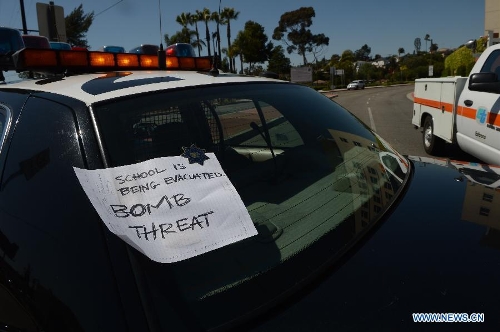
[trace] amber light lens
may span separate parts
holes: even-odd
[[[179,67],[179,59],[176,57],[167,57],[166,60],[166,68],[169,69],[178,69]]]
[[[114,55],[111,53],[95,52],[91,52],[89,53],[90,59],[90,64],[91,66],[102,67],[114,67],[115,65]]]
[[[157,69],[158,67],[158,57],[155,55],[140,55],[140,66],[146,68]]]
[[[159,69],[159,60],[157,55],[96,52],[80,52],[71,50],[30,49],[26,48],[17,53],[18,63],[16,67],[22,70],[28,70],[38,68],[60,70],[72,68],[74,69],[83,68],[88,71],[97,71],[105,69],[108,70],[142,70],[140,69],[154,70]],[[188,57],[166,56],[165,63],[167,69],[171,70],[175,69],[192,70],[211,70],[211,59],[207,57],[198,58],[196,57]]]
[[[118,54],[116,55],[117,59],[117,63],[118,67],[123,67],[127,68],[132,67],[137,67],[139,66],[139,62],[138,58],[136,54]]]

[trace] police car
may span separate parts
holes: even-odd
[[[268,78],[243,76],[220,72],[209,58],[117,53],[25,49],[14,53],[12,68],[19,72],[36,72],[40,78],[0,86],[0,331],[178,331],[253,330],[260,331],[403,330],[420,329],[418,313],[443,313],[431,319],[460,320],[460,327],[499,327],[500,274],[498,192],[465,178],[451,165],[406,158],[337,103],[308,87]]]

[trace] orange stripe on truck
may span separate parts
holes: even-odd
[[[500,127],[500,116],[497,116],[500,114],[494,113],[489,113],[488,120],[487,118],[487,123],[491,124],[495,126]]]
[[[414,97],[414,103],[417,103],[426,106],[438,109],[442,111],[450,112],[450,114],[453,110],[453,104],[434,100],[421,98],[417,97]]]
[[[417,103],[426,106],[438,109],[439,110],[444,110],[451,113],[453,109],[453,105],[449,103],[446,103],[434,100],[427,99],[416,97],[414,97],[414,103]],[[476,119],[476,114],[477,110],[476,109],[463,106],[457,106],[457,114],[466,118],[474,120]],[[490,124],[495,126],[500,127],[500,118],[499,114],[489,112],[486,121],[487,124]]]
[[[466,107],[462,106],[458,106],[458,115],[465,117],[469,119],[475,120],[477,111],[476,109]],[[489,124],[493,125],[497,127],[500,127],[500,118],[499,114],[489,112],[486,121],[487,124]]]
[[[476,117],[476,109],[466,107],[462,106],[458,106],[458,115],[463,116],[470,119],[475,119]]]

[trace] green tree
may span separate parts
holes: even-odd
[[[182,28],[182,30],[177,32],[173,35],[170,38],[168,34],[167,35],[166,33],[164,37],[166,45],[169,45],[177,43],[186,43],[191,44],[194,48],[196,45],[196,32],[193,30],[191,30],[186,27],[187,28]]]
[[[444,66],[447,74],[450,75],[462,75],[464,76],[468,74],[465,70],[469,64],[474,63],[474,57],[472,53],[472,50],[464,46],[455,51],[447,57],[444,62]],[[463,68],[461,73],[459,72],[459,68]]]
[[[272,49],[268,62],[268,70],[277,73],[281,77],[288,77],[291,69],[291,64],[290,59],[285,56],[283,47],[279,45]]]
[[[366,80],[370,80],[374,78],[375,74],[375,67],[370,63],[365,63],[361,65],[358,71],[357,76]]]
[[[200,16],[202,20],[205,24],[206,36],[206,43],[208,51],[208,56],[211,56],[210,43],[210,33],[208,25],[209,21],[211,21],[212,16],[210,11],[208,8],[204,8],[201,13]]]
[[[196,10],[195,14],[191,14],[192,22],[195,26],[196,35],[197,41],[196,46],[198,50],[198,56],[202,55],[201,54],[201,50],[203,45],[207,45],[199,38],[198,22],[200,22],[204,21],[203,16],[203,12],[198,10]]]
[[[90,47],[86,39],[86,35],[93,21],[94,17],[94,13],[93,11],[85,15],[83,11],[83,6],[81,3],[78,7],[73,10],[70,14],[65,17],[66,34],[67,38],[67,42],[72,45],[83,46],[88,48]]]
[[[320,48],[329,44],[329,38],[322,34],[313,34],[309,28],[312,24],[312,18],[315,17],[315,10],[311,7],[302,7],[297,10],[286,12],[281,16],[278,27],[275,27],[272,38],[285,43],[287,47],[287,52],[290,54],[294,52],[302,56],[303,64],[306,65],[307,61],[306,54],[315,51],[315,49]]]
[[[184,12],[182,13],[176,17],[176,22],[180,24],[183,28],[187,28],[189,24],[190,26],[191,20],[191,14],[189,13],[184,13]]]
[[[216,31],[214,34],[216,38],[217,41],[218,55],[221,56],[220,34],[220,26],[223,22],[218,12],[212,12],[210,20],[216,23]],[[215,50],[215,46],[214,44],[214,48]]]
[[[431,45],[429,51],[432,53],[436,52],[438,49],[438,44],[434,43],[431,43]]]
[[[243,72],[243,59],[242,48],[240,47],[240,43],[243,43],[243,40],[238,39],[238,35],[239,36],[241,32],[240,30],[237,37],[231,46],[232,47],[228,49],[228,53],[232,54],[233,59],[237,57],[239,57],[240,61],[240,74],[244,73]],[[236,71],[236,69],[234,66],[234,70]]]
[[[266,45],[268,38],[264,32],[264,27],[258,23],[251,21],[247,21],[245,24],[244,30],[239,32],[233,44],[238,50],[243,59],[244,62],[248,63],[251,71],[254,63],[262,63],[267,60],[273,45],[270,43]]]
[[[354,79],[354,73],[355,57],[354,53],[350,50],[345,50],[341,55],[337,67],[337,69],[343,69],[344,71],[344,76],[346,81],[350,81]]]
[[[398,47],[398,56],[399,58],[402,53],[403,55],[405,51],[404,48],[400,47],[399,49]]]
[[[165,35],[165,41],[167,45],[178,43],[186,43],[190,44],[194,47],[198,47],[202,45],[197,37],[197,32],[188,28],[188,26],[193,24],[194,15],[188,13],[182,13],[176,17],[176,22],[182,26],[182,30],[177,32],[169,38],[168,35]]]
[[[361,61],[366,61],[370,60],[370,58],[371,48],[366,44],[359,48],[361,49],[355,51],[354,54],[356,60]]]
[[[227,35],[228,47],[229,67],[231,72],[235,71],[235,60],[233,56],[232,57],[231,46],[231,20],[236,20],[238,17],[240,12],[236,11],[232,8],[225,7],[222,12],[221,15],[221,19],[222,17],[224,23],[227,27]]]
[[[428,52],[427,46],[427,42],[431,40],[430,37],[429,33],[428,35],[427,33],[424,38],[424,39],[426,42],[426,47],[425,51]]]

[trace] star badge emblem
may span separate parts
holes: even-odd
[[[184,152],[180,155],[183,157],[187,158],[189,162],[189,164],[197,163],[201,165],[203,165],[205,160],[207,160],[210,158],[206,156],[204,149],[200,149],[193,144],[189,147],[182,147],[182,148]]]

